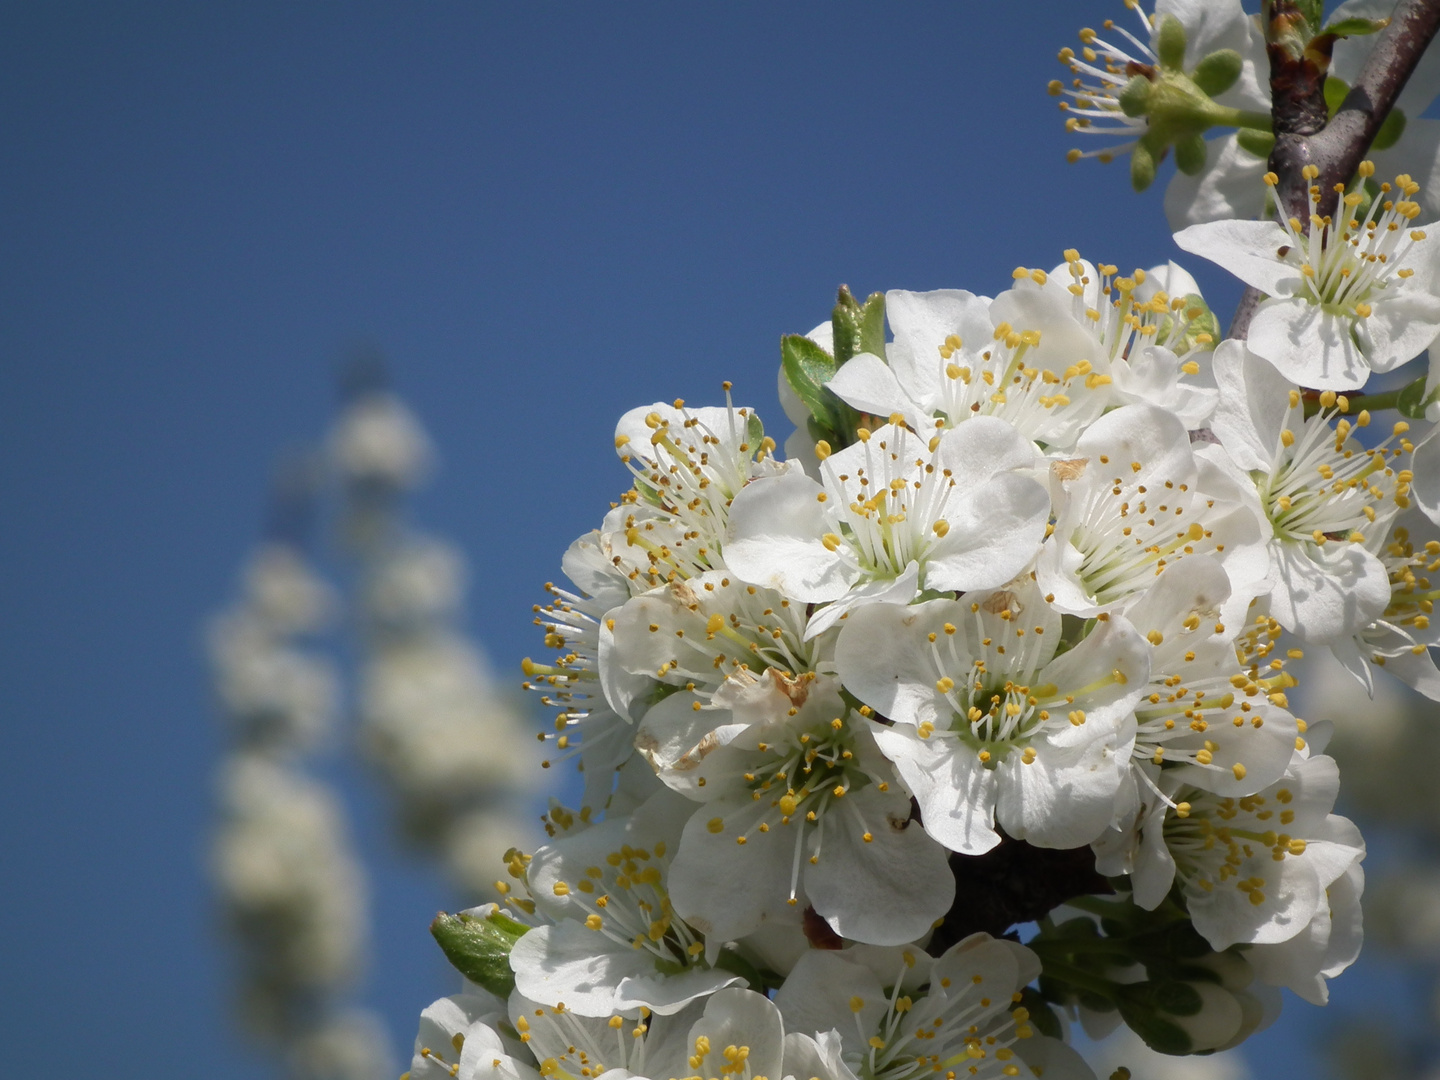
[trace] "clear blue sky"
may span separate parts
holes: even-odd
[[[476,565],[472,626],[507,675],[537,646],[528,612],[570,538],[592,527],[625,480],[609,449],[616,416],[655,399],[716,400],[724,378],[784,436],[774,390],[779,338],[825,319],[836,287],[1003,290],[1016,264],[1054,266],[1065,247],[1130,268],[1173,256],[1156,191],[1131,195],[1123,166],[1065,165],[1066,137],[1045,85],[1079,25],[1126,14],[1118,0],[921,4],[68,3],[0,4],[0,800],[0,1070],[9,1075],[248,1078],[268,1075],[231,1032],[202,866],[219,741],[198,645],[201,620],[230,595],[237,566],[256,537],[274,453],[315,436],[330,415],[337,358],[354,341],[374,342],[390,356],[396,385],[430,427],[446,466],[421,507],[427,523],[462,544]],[[449,987],[424,928],[445,893],[373,834],[369,837],[380,940],[368,994],[407,1046],[419,1008]],[[1263,1040],[1274,1064],[1325,1014],[1292,1000],[1286,1034]],[[1195,270],[1227,314],[1239,288]]]

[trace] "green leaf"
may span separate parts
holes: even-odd
[[[753,965],[734,950],[725,949],[718,955],[714,966],[718,969],[726,971],[744,978],[752,989],[759,990],[765,985],[762,977]]]
[[[1324,27],[1321,34],[1339,38],[1363,36],[1375,33],[1389,25],[1389,19],[1372,20],[1360,17],[1353,17],[1339,20]]]
[[[835,359],[820,346],[802,335],[787,335],[782,338],[782,365],[787,381],[810,413],[822,427],[832,430],[836,427],[836,415],[832,403],[837,399],[825,389],[825,385],[833,376],[837,366]]]
[[[506,916],[496,908],[483,916],[464,912],[454,915],[439,913],[431,924],[430,931],[451,964],[467,978],[503,999],[514,990],[514,976],[509,963],[509,956],[514,944],[531,928]]]
[[[1049,1005],[1033,987],[1024,987],[1021,992],[1021,1005],[1029,1011],[1031,1024],[1043,1035],[1058,1039],[1063,1039],[1063,1029],[1060,1021]]]
[[[757,414],[751,411],[746,419],[746,440],[752,454],[758,451],[764,438],[764,428],[762,422]]]
[[[1323,92],[1326,103],[1328,115],[1333,118],[1345,98],[1349,94],[1350,86],[1341,79],[1327,76],[1324,83]]]
[[[1238,81],[1243,69],[1243,59],[1237,51],[1230,49],[1223,49],[1211,53],[1201,59],[1192,74],[1193,82],[1206,94],[1213,97],[1227,91]]]
[[[1425,390],[1426,376],[1421,376],[1404,387],[1399,394],[1396,405],[1397,410],[1402,415],[1410,419],[1421,420],[1425,419],[1425,409],[1427,402],[1427,398]]]
[[[1395,144],[1403,134],[1407,123],[1407,119],[1403,111],[1397,108],[1392,110],[1384,120],[1371,146],[1372,151],[1381,151],[1389,148]]]

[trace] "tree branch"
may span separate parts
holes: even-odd
[[[1348,184],[1440,25],[1440,0],[1400,0],[1388,27],[1380,32],[1364,67],[1334,117],[1317,129],[1316,98],[1323,93],[1323,72],[1318,69],[1315,56],[1291,57],[1274,44],[1270,48],[1272,98],[1276,140],[1268,164],[1278,176],[1279,213],[1299,219],[1308,232],[1311,215],[1332,216],[1339,200],[1336,185]],[[1261,294],[1248,288],[1230,328],[1230,337],[1244,338]],[[1312,206],[1309,193],[1312,183],[1320,188],[1320,205]],[[1318,176],[1311,182],[1302,175],[1307,165],[1318,168]],[[1284,3],[1276,3],[1277,18],[1284,18]]]

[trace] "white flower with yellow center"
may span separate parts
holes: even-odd
[[[1341,195],[1337,222],[1313,213],[1308,225],[1293,217],[1285,221],[1217,221],[1192,226],[1174,235],[1180,248],[1209,259],[1267,295],[1256,310],[1248,332],[1248,347],[1299,386],[1340,391],[1363,387],[1372,372],[1389,372],[1419,355],[1440,332],[1440,233],[1430,235],[1435,226],[1412,227],[1421,207],[1412,198],[1420,188],[1404,175],[1384,185],[1367,210],[1360,210],[1364,197],[1359,190]],[[1358,175],[1366,179],[1374,173],[1372,163],[1362,162]],[[1310,202],[1319,203],[1320,188],[1311,186]],[[1314,165],[1304,167],[1308,179],[1317,175]],[[1266,184],[1279,183],[1275,173],[1267,173]]]
[[[1257,793],[1240,797],[1224,796],[1185,785],[1178,772],[1162,772],[1157,782],[1165,797],[1155,796],[1137,822],[1137,846],[1128,852],[1124,841],[1101,846],[1101,872],[1116,873],[1129,859],[1136,903],[1149,910],[1157,907],[1177,881],[1196,930],[1218,951],[1236,944],[1278,944],[1301,934],[1318,915],[1330,913],[1325,891],[1365,854],[1364,842],[1353,823],[1331,812],[1339,787],[1338,771],[1332,758],[1297,754],[1280,780]]]
[[[1187,784],[1228,796],[1248,795],[1277,781],[1290,763],[1302,725],[1288,710],[1285,690],[1296,683],[1275,654],[1281,627],[1266,616],[1250,626],[1227,627],[1220,619],[1231,589],[1224,570],[1213,557],[1201,556],[1183,561],[1161,575],[1155,587],[1124,612],[1151,644],[1150,680],[1135,710],[1134,778],[1142,795],[1156,795],[1146,763],[1166,766],[1166,773]]]
[[[1217,459],[1224,452],[1213,446],[1192,447],[1186,428],[1173,414],[1151,405],[1126,405],[1097,420],[1078,441],[1071,458],[1054,461],[1051,471],[1066,497],[1058,509],[1054,532],[1037,563],[1037,580],[1061,612],[1089,617],[1113,609],[1152,587],[1167,569],[1197,554],[1217,557],[1231,574],[1241,612],[1253,596],[1265,590],[1269,563],[1266,529],[1254,493]]]
[[[1028,579],[1014,590],[903,607],[876,604],[855,613],[840,635],[835,661],[845,687],[893,726],[875,725],[875,738],[919,803],[924,829],[948,848],[966,854],[983,854],[1001,841],[997,825],[1010,836],[1044,847],[1073,848],[1093,841],[1108,826],[1129,767],[1135,733],[1133,711],[1150,679],[1149,645],[1125,618],[1101,614],[1091,634],[1061,653],[1062,616]]]
[[[1287,629],[1309,642],[1330,644],[1348,637],[1380,616],[1392,599],[1387,567],[1367,548],[1367,537],[1385,531],[1395,512],[1409,505],[1410,471],[1396,469],[1392,460],[1412,450],[1406,422],[1396,423],[1392,436],[1367,449],[1354,433],[1371,422],[1367,411],[1349,419],[1347,402],[1330,391],[1319,396],[1320,411],[1306,419],[1303,397],[1275,368],[1247,349],[1243,341],[1227,341],[1217,350],[1214,363],[1221,399],[1212,426],[1231,461],[1249,473],[1272,533],[1269,548],[1275,584],[1268,597],[1272,615]]]
[[[1351,637],[1331,644],[1330,649],[1337,659],[1374,695],[1373,668],[1380,668],[1432,700],[1440,700],[1440,675],[1430,649],[1440,646],[1440,625],[1432,625],[1433,605],[1440,593],[1432,588],[1428,575],[1440,571],[1440,541],[1431,540],[1417,549],[1405,528],[1397,528],[1377,555],[1390,575],[1391,600],[1382,614]]]
[[[511,997],[510,1020],[539,1066],[539,1075],[550,1080],[592,1080],[603,1075],[609,1079],[698,1077],[708,1080],[781,1080],[784,1049],[783,1023],[778,1008],[762,994],[739,988],[724,989],[672,1016],[652,1015],[649,1009],[606,1017],[582,1017],[569,1008],[544,1007],[518,993]]]
[[[679,795],[661,790],[627,818],[611,819],[567,836],[537,851],[526,870],[526,883],[537,909],[557,921],[530,931],[518,940],[510,957],[518,991],[533,1000],[553,1007],[562,1004],[583,1016],[607,1016],[646,1007],[662,1015],[676,1012],[692,1001],[743,979],[709,965],[704,938],[675,913],[668,886],[669,865],[690,804]]]
[[[980,933],[959,942],[933,961],[918,949],[811,951],[802,958],[775,996],[788,1030],[786,1067],[797,1067],[796,1076],[840,1076],[848,1080],[913,1080],[928,1076],[971,1077],[980,1080],[1043,1076],[1050,1080],[1079,1080],[1094,1077],[1079,1055],[1060,1041],[1035,1034],[1028,1009],[1019,1004],[1021,989],[1041,973],[1039,959],[1022,945]]]
[[[1048,272],[1016,268],[1014,288],[996,299],[993,309],[997,316],[1050,328],[1050,334],[1061,325],[1081,331],[1086,340],[1078,346],[1069,343],[1070,362],[1088,371],[1084,385],[1091,391],[1104,389],[1107,406],[1145,402],[1171,411],[1190,429],[1201,428],[1215,407],[1216,395],[1204,382],[1202,361],[1214,346],[1214,324],[1193,277],[1173,262],[1119,277],[1118,266],[1083,261],[1075,249],[1068,249],[1063,264]],[[1054,449],[1072,445],[1074,438],[1040,438]]]
[[[581,811],[595,812],[606,807],[618,768],[631,756],[632,714],[641,711],[655,685],[653,678],[629,673],[617,664],[602,661],[613,649],[613,634],[605,618],[636,594],[655,587],[661,579],[651,561],[653,553],[624,539],[627,534],[657,523],[666,534],[674,534],[669,522],[653,509],[621,506],[608,513],[602,527],[576,540],[565,553],[561,568],[580,591],[571,591],[546,583],[551,602],[535,606],[535,621],[545,632],[545,645],[558,653],[550,664],[524,660],[525,689],[541,691],[543,705],[557,709],[554,732],[544,736],[559,752],[554,762],[581,755],[587,780]]]
[[[839,368],[827,387],[853,407],[876,416],[901,415],[917,431],[932,435],[937,426],[953,426],[977,416],[995,416],[1012,424],[1025,438],[1050,445],[1066,445],[1110,403],[1108,363],[1097,357],[1085,329],[1072,321],[1063,303],[1007,293],[993,301],[957,289],[918,293],[894,290],[886,294],[886,312],[894,339],[886,348],[886,359],[868,353],[858,355]]]
[[[538,1080],[540,1076],[523,1047],[498,1032],[506,1019],[504,1003],[487,992],[477,990],[439,999],[422,1012],[408,1076],[411,1080]]]
[[[834,634],[809,636],[806,607],[771,589],[745,584],[735,572],[718,570],[671,584],[635,598],[611,612],[606,624],[615,645],[609,660],[623,671],[682,689],[687,694],[686,706],[702,707],[731,675],[742,670],[758,673],[772,667],[792,676],[817,670],[832,652]]]
[[[820,483],[798,471],[755,480],[740,492],[731,508],[726,560],[738,577],[804,603],[829,603],[810,618],[805,635],[814,637],[865,603],[907,604],[923,589],[950,591],[997,587],[1028,566],[1040,546],[1051,505],[1044,487],[1024,472],[1038,461],[1033,445],[1002,420],[984,416],[944,431],[928,441],[894,422],[871,432],[861,429],[860,441],[823,461]]]
[[[880,753],[865,721],[848,709],[836,680],[811,676],[791,680],[772,667],[763,677],[741,672],[715,698],[716,709],[694,710],[678,695],[653,707],[642,723],[635,742],[666,784],[700,803],[688,818],[671,871],[671,890],[677,910],[714,945],[745,936],[770,923],[797,924],[807,904],[845,939],[892,945],[922,937],[949,910],[955,890],[945,851],[911,819],[911,804],[890,762]]]
[[[731,500],[752,478],[786,472],[787,466],[774,460],[775,441],[765,436],[759,419],[751,409],[728,406],[691,409],[678,399],[673,406],[659,403],[630,410],[618,421],[615,438],[616,451],[635,477],[636,488],[626,496],[632,504],[654,506],[676,526],[671,537],[651,537],[645,528],[626,530],[627,543],[648,549],[682,576],[721,566],[719,545],[724,534]],[[730,383],[724,384],[728,401]]]

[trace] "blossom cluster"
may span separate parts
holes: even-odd
[[[1194,279],[1174,263],[1127,275],[1069,252],[1054,270],[1020,268],[994,298],[957,290],[841,298],[829,323],[783,341],[780,397],[797,428],[782,457],[753,409],[742,406],[651,403],[621,417],[613,443],[633,481],[597,528],[573,542],[537,616],[554,659],[524,663],[528,682],[556,712],[552,748],[584,771],[582,805],[549,813],[550,842],[532,854],[509,851],[500,904],[435,925],[436,937],[476,985],[427,1011],[411,1076],[789,1076],[836,1079],[1090,1074],[1063,1038],[1073,1018],[1095,1033],[1123,1021],[1152,1047],[1172,1055],[1233,1047],[1276,1015],[1282,986],[1317,1004],[1360,950],[1363,838],[1334,808],[1339,786],[1326,723],[1308,724],[1289,708],[1297,659],[1326,653],[1368,687],[1382,671],[1439,697],[1427,575],[1440,567],[1440,542],[1417,545],[1397,520],[1435,502],[1407,419],[1383,422],[1343,392],[1418,356],[1440,325],[1417,324],[1435,298],[1426,230],[1411,230],[1413,182],[1401,176],[1342,224],[1276,243],[1263,222],[1197,225],[1176,240],[1266,284],[1251,341],[1223,340]],[[1039,929],[1021,945],[1013,928],[1034,921]]]

